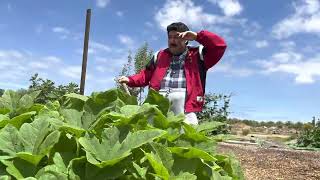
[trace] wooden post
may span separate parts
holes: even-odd
[[[86,74],[87,61],[88,51],[89,37],[90,25],[91,13],[91,9],[87,9],[86,16],[85,36],[84,41],[83,55],[82,68],[81,76],[80,89],[80,94],[83,95],[84,95],[85,82]]]

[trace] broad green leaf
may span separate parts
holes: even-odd
[[[95,120],[95,118],[91,113],[87,112],[80,112],[74,109],[65,109],[61,110],[61,113],[64,118],[65,123],[60,127],[60,130],[64,130],[65,131],[76,135],[76,137],[78,137],[82,136],[82,134],[88,130],[90,130],[90,128],[92,124]]]
[[[69,165],[67,169],[68,169],[68,174],[70,178],[70,179],[75,180],[80,180],[85,179],[86,171],[86,164],[87,162],[86,157],[82,156],[83,157],[76,158],[70,161]]]
[[[68,168],[69,163],[73,157],[65,156],[63,156],[59,153],[55,153],[53,159],[54,164],[48,165],[43,168],[39,170],[35,176],[38,179],[58,179],[60,180],[65,179],[67,180],[68,178],[68,171],[67,166]]]
[[[167,133],[165,136],[162,137],[170,142],[172,142],[179,138],[181,136],[180,132],[182,131],[178,128],[173,128],[169,127],[171,128],[166,129]]]
[[[85,102],[86,101],[88,100],[88,97],[86,96],[74,93],[69,93],[71,94],[67,94],[63,96],[66,97],[78,99]]]
[[[60,105],[59,101],[55,100],[57,101],[50,102],[52,101],[48,101],[45,105],[48,109],[54,111],[58,111],[60,109]]]
[[[225,126],[226,124],[221,122],[215,121],[210,121],[202,123],[196,127],[196,130],[199,132],[205,131],[209,131],[218,130],[216,129],[222,126]]]
[[[166,180],[168,180],[170,175],[168,170],[166,168],[161,162],[160,158],[155,155],[155,154],[151,152],[152,153],[145,153],[146,156],[153,169],[158,177],[160,177]]]
[[[221,166],[226,173],[231,177],[236,180],[245,180],[243,172],[240,166],[240,164],[238,160],[236,160],[236,158],[232,156],[227,156],[229,157],[224,158],[222,162],[221,161],[219,162],[218,160],[217,164]],[[220,160],[223,158],[219,159]]]
[[[0,175],[0,180],[11,180],[11,176],[7,175],[2,175],[1,177]]]
[[[165,146],[159,143],[155,143],[154,142],[150,143],[150,144],[156,153],[157,157],[158,156],[162,163],[166,168],[166,169],[171,170],[173,165],[174,161],[172,154],[169,149]]]
[[[30,107],[28,111],[30,112],[31,111],[36,111],[38,114],[41,110],[41,109],[45,107],[46,106],[42,104],[38,104],[36,103],[34,104]]]
[[[13,116],[18,115],[23,113],[28,112],[27,110],[32,107],[33,103],[34,103],[34,99],[38,96],[39,92],[40,91],[37,91],[22,95],[22,94],[11,90],[7,90],[7,92],[6,90],[1,98],[0,96],[0,113],[2,114],[6,114],[10,112],[10,117]]]
[[[203,134],[200,133],[195,130],[191,125],[184,123],[183,127],[184,131],[184,135],[183,133],[184,138],[186,138],[194,141],[197,142],[199,142],[211,140]]]
[[[0,150],[8,155],[15,158],[16,152],[20,152],[24,150],[23,145],[21,141],[21,137],[18,130],[13,126],[9,124],[2,129],[0,131]]]
[[[76,158],[71,161],[69,165],[68,170],[69,178],[74,180],[78,180],[87,179],[87,180],[94,179],[117,179],[120,177],[122,177],[125,172],[125,164],[130,162],[123,163],[119,163],[115,165],[111,166],[107,166],[103,168],[100,168],[88,163],[87,162],[85,157],[79,157],[81,158]]]
[[[131,104],[133,105],[137,104],[136,98],[125,94],[121,91],[116,89],[112,89],[107,91],[98,93],[93,93],[85,103],[84,108],[85,110],[90,112],[94,114],[94,115],[98,115],[101,111],[105,111],[109,112],[125,105]]]
[[[0,114],[0,128],[1,128],[8,124],[10,120],[11,119],[7,116],[9,115],[6,115]]]
[[[138,113],[138,112],[140,108],[140,106],[134,105],[126,105],[122,107],[121,106],[120,112],[123,116],[128,117],[130,117]]]
[[[56,131],[51,131],[50,127],[48,122],[44,120],[37,120],[29,124],[27,123],[22,125],[19,132],[14,126],[8,125],[0,131],[0,150],[5,153],[6,153],[10,156],[14,157],[18,157],[27,161],[35,165],[37,165],[40,161],[50,150],[54,145],[59,140],[60,132]]]
[[[6,90],[0,99],[0,108],[2,113],[5,114],[14,110],[18,108],[18,102],[21,97],[19,94],[11,90]]]
[[[40,91],[35,91],[24,95],[19,99],[18,104],[18,108],[25,109],[31,108],[34,103],[35,98],[39,95]]]
[[[64,118],[65,123],[60,128],[60,129],[76,135],[78,137],[79,137],[86,131],[83,126],[82,123],[81,118],[83,114],[83,112],[80,112],[74,109],[65,109],[61,110],[61,113]]]
[[[155,129],[153,130],[143,130],[132,133],[130,132],[122,142],[119,141],[120,133],[116,127],[105,129],[102,134],[102,139],[100,144],[99,140],[95,137],[89,137],[87,134],[86,137],[81,137],[79,140],[80,143],[84,148],[86,152],[87,158],[89,162],[99,167],[104,167],[109,165],[113,165],[130,155],[131,151],[132,150],[161,136],[165,133],[164,131]]]
[[[143,168],[139,166],[139,165],[134,162],[133,161],[133,166],[137,172],[140,177],[141,178],[145,179],[146,177],[146,173],[148,169],[147,168]]]
[[[80,111],[82,111],[85,103],[89,98],[86,96],[73,93],[69,94],[67,94],[63,96],[62,101],[62,107],[66,109],[74,109]]]
[[[21,179],[29,177],[34,177],[36,173],[39,169],[39,167],[32,164],[24,160],[19,158],[16,158],[11,161],[3,160],[2,162],[6,167],[7,165],[6,171],[11,175],[17,179]]]
[[[206,161],[217,161],[217,159],[216,159],[212,156],[206,152],[196,148],[190,147],[169,147],[168,149],[173,153],[177,154],[179,156],[186,158],[200,158]]]
[[[35,111],[31,111],[31,112],[24,113],[17,116],[11,119],[9,122],[11,124],[17,128],[20,128],[23,123],[27,122],[31,122],[33,120],[31,119],[33,115],[34,116],[36,113]]]
[[[144,103],[148,103],[153,105],[157,105],[160,111],[165,115],[167,115],[168,112],[170,107],[170,104],[168,99],[161,95],[156,91],[152,89],[149,89],[147,97]]]
[[[200,165],[202,163],[200,159],[199,158],[195,158],[189,159],[179,156],[173,153],[174,163],[172,167],[172,171],[174,175],[178,175],[184,172],[188,172],[192,174],[196,174],[195,173],[197,169]]]
[[[178,175],[179,176],[174,176],[170,177],[170,180],[196,180],[197,178],[198,177],[194,175],[187,172],[184,172]]]
[[[1,180],[1,177],[3,177],[3,178],[8,175],[9,175],[6,170],[6,166],[3,164],[2,163],[2,162],[0,162],[0,180]],[[0,160],[0,161],[2,161],[4,160]]]

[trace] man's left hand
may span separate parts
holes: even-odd
[[[192,31],[184,31],[186,32],[182,32],[178,34],[178,36],[185,40],[187,40],[191,41],[196,40],[197,36],[197,33]]]

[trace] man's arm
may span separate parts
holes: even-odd
[[[127,77],[123,76],[119,78],[119,82],[122,83],[126,83],[128,86],[133,87],[143,87],[149,85],[149,83],[151,79],[153,72],[155,68],[154,61],[154,57],[153,57],[146,66],[146,68],[142,70],[137,74]]]
[[[227,46],[225,42],[222,38],[215,34],[211,32],[203,30],[203,31],[198,32],[197,35],[196,41],[197,41],[204,46],[204,47],[202,51],[204,58],[204,60],[205,68],[208,69],[215,65],[221,58],[223,55]]]

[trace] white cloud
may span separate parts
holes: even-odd
[[[221,15],[205,12],[203,6],[195,4],[196,1],[188,0],[167,0],[161,8],[156,10],[154,17],[155,22],[162,30],[166,30],[166,27],[170,24],[174,22],[183,22],[191,29],[199,30],[200,29],[207,29],[216,32],[216,29],[219,28],[224,31],[224,30],[229,31],[229,29],[225,27],[219,27],[219,25],[227,25],[231,26],[234,25],[241,26],[244,30],[249,29],[253,29],[252,23],[247,20],[243,18],[236,18],[233,16]]]
[[[55,27],[51,29],[53,30],[52,31],[55,33],[59,34],[61,39],[66,39],[71,36],[69,35],[71,34],[69,30],[63,27]]]
[[[264,40],[260,41],[256,41],[256,43],[255,44],[257,48],[261,48],[268,47],[269,44],[268,41]]]
[[[36,69],[48,69],[49,67],[49,65],[45,63],[39,62],[30,62],[29,65],[31,68]]]
[[[11,82],[2,88],[15,89],[19,86],[15,86],[15,84],[22,85],[28,83],[29,78],[35,73],[44,74],[49,71],[61,68],[61,64],[62,60],[57,57],[53,56],[37,56],[27,51],[11,50],[0,50],[0,70],[1,74],[0,78],[0,82]],[[18,87],[21,88],[21,86]]]
[[[11,59],[9,58],[20,59],[24,57],[24,55],[22,53],[16,50],[0,50],[0,58],[6,58]]]
[[[102,73],[106,72],[106,68],[102,66],[98,66],[97,65],[96,70]]]
[[[48,57],[44,57],[43,60],[49,63],[60,63],[63,61],[59,58],[54,56],[46,56]]]
[[[244,19],[242,23],[241,21],[241,25],[244,29],[243,33],[245,36],[252,37],[256,36],[257,34],[262,28],[260,24],[256,22],[252,22],[245,19]]]
[[[145,22],[145,25],[148,27],[152,28],[154,25],[150,22],[146,21],[148,22]]]
[[[207,24],[215,24],[219,19],[216,15],[210,14],[204,12],[202,7],[200,6],[195,5],[191,0],[167,0],[163,7],[155,14],[155,20],[159,25],[162,29],[164,29],[170,24],[173,22],[181,21],[192,27],[198,28],[203,26]]]
[[[1,88],[8,89],[18,89],[25,88],[28,86],[25,84],[21,84],[9,82],[0,82],[0,84]]]
[[[132,47],[134,43],[133,39],[129,36],[127,35],[120,34],[119,36],[118,34],[118,38],[121,43],[129,47]]]
[[[254,70],[244,67],[237,67],[234,65],[230,63],[222,63],[215,66],[215,67],[209,70],[209,72],[222,72],[229,76],[242,77],[246,77],[254,74]]]
[[[80,81],[81,72],[81,68],[82,70],[81,66],[69,66],[65,67],[61,69],[60,68],[60,72],[59,70],[60,74],[64,75],[63,76],[75,79],[79,79]]]
[[[38,33],[38,34],[42,32],[43,32],[43,26],[41,23],[39,26],[38,24],[35,28],[36,33]]]
[[[247,50],[235,50],[231,51],[227,51],[229,52],[225,54],[228,56],[237,56],[241,55],[246,54],[250,51]]]
[[[70,34],[69,33],[71,32],[69,30],[63,27],[55,27],[51,30],[56,33]]]
[[[12,6],[9,2],[7,5],[7,9],[9,13],[10,12],[12,11]]]
[[[316,0],[303,0],[305,1],[300,0],[293,4],[294,10],[295,8],[295,13],[284,19],[278,23],[274,26],[272,32],[275,37],[280,39],[287,38],[295,34],[300,33],[311,33],[318,34],[319,36],[320,30],[320,1]]]
[[[116,14],[117,16],[122,17],[123,17],[124,13],[121,11],[117,11]]]
[[[111,50],[111,48],[109,46],[102,43],[97,42],[95,41],[91,41],[89,44],[89,51],[91,51],[91,53],[95,53],[99,51],[108,52],[112,51]]]
[[[280,42],[280,46],[283,48],[288,50],[296,47],[296,43],[293,41],[282,41],[284,42]]]
[[[214,4],[218,4],[218,5],[223,11],[226,16],[232,16],[240,14],[242,12],[243,8],[239,2],[238,0],[208,0],[208,1],[213,3]]]
[[[96,5],[100,8],[105,8],[110,2],[110,0],[96,0]]]
[[[291,51],[287,51],[285,52],[281,52],[273,54],[269,59],[265,60],[257,60],[255,63],[263,69],[262,73],[266,74],[270,74],[278,72],[286,73],[295,75],[295,82],[301,84],[315,83],[317,77],[320,77],[320,70],[319,72],[320,64],[320,54],[317,55],[311,58],[306,58],[301,54]]]

